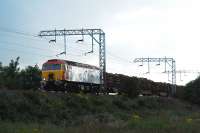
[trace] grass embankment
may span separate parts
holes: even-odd
[[[199,133],[200,125],[200,115],[199,108],[178,100],[172,99],[153,97],[140,97],[135,99],[131,99],[124,96],[100,96],[80,94],[61,94],[55,93],[33,92],[29,91],[25,92],[15,91],[0,91],[0,133],[51,133],[62,133],[69,132],[82,133],[87,132],[108,133],[112,132],[119,133],[129,132],[150,133]]]

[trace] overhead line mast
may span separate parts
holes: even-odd
[[[145,62],[147,62],[148,64],[148,73],[150,73],[150,67],[149,63],[151,62],[157,62],[159,66],[161,62],[164,62],[165,64],[165,71],[164,71],[166,74],[167,70],[166,72],[166,67],[167,65],[171,67],[171,72],[170,70],[172,78],[172,79],[171,83],[172,81],[172,87],[170,91],[171,96],[172,95],[175,95],[176,93],[176,63],[174,59],[172,58],[165,58],[167,57],[163,58],[151,58],[147,57],[149,58],[135,58],[134,62],[137,63],[137,62],[141,62],[143,64]]]
[[[61,53],[66,55],[66,36],[68,36],[83,35],[81,36],[87,35],[91,37],[92,41],[92,50],[89,52],[87,53],[92,53],[93,51],[94,40],[98,45],[99,43],[99,58],[100,76],[101,92],[105,92],[106,78],[106,56],[105,39],[105,34],[103,30],[99,29],[72,29],[68,30],[64,29],[65,30],[52,30],[40,31],[39,36],[41,37],[54,36],[55,38],[54,42],[56,42],[56,36],[63,36],[64,38],[64,52]]]

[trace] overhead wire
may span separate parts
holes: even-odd
[[[0,41],[0,45],[6,44],[7,45],[18,46],[22,47],[35,49],[39,50],[43,50],[48,51],[57,52],[57,51],[49,49],[40,48],[32,46],[26,45],[24,45],[20,43],[12,42],[4,41]]]
[[[119,61],[128,63],[132,64],[134,63],[128,60],[118,56],[108,51],[107,50],[107,55]]]
[[[30,37],[32,38],[26,38],[27,39],[36,40],[34,39],[33,38],[34,37],[40,39],[40,37],[36,36],[36,35],[24,32],[11,30],[10,29],[0,28],[0,32],[1,31],[5,32],[10,33],[16,34],[19,35],[17,34]],[[77,50],[81,53],[81,52],[84,53],[84,50],[83,50],[79,48],[75,45],[74,46],[76,49],[75,49],[77,53]],[[74,50],[74,48],[72,47],[68,47],[70,50]],[[79,54],[78,56],[84,55],[84,54]],[[38,39],[37,41],[39,41]],[[43,41],[45,41],[44,39]],[[85,50],[86,52],[86,49]]]
[[[36,35],[30,33],[19,31],[9,29],[5,28],[1,28],[0,26],[0,31],[3,31],[4,32],[16,34],[25,36],[28,37],[26,36],[31,37],[36,37],[34,38],[41,39],[45,39],[43,38],[45,37],[42,37],[42,38]],[[85,43],[81,46],[91,45],[89,44],[85,44]],[[76,43],[79,44],[83,44],[81,43]],[[45,38],[46,39],[47,40],[49,39]],[[74,46],[76,47],[75,44]],[[43,40],[44,42],[45,40]],[[30,38],[29,37],[29,39],[30,39]],[[80,50],[80,49],[79,48],[79,50]],[[40,41],[41,41],[41,40],[40,40]]]
[[[32,52],[28,51],[19,50],[7,48],[3,48],[3,50],[12,51],[17,52],[21,54],[22,53],[29,54],[27,55],[31,54],[39,56],[48,57],[56,57],[56,55],[46,55]],[[72,53],[67,53],[67,55],[75,56],[79,56],[81,55],[70,54]]]
[[[21,35],[31,37],[33,37],[40,38],[32,34],[23,32],[16,31],[5,29],[0,28],[0,31],[11,33],[17,34],[18,36],[18,34]],[[81,52],[82,52],[79,48],[78,50]],[[41,48],[37,48],[37,49],[41,49],[42,50]],[[33,38],[29,38],[27,39],[31,39]],[[81,55],[80,53],[78,56]],[[71,48],[70,48],[71,50],[73,49]],[[35,39],[34,38],[34,40],[35,40]],[[35,48],[35,47],[34,46],[34,48]]]
[[[33,36],[34,38],[34,35],[29,33],[24,32],[16,31],[9,29],[0,27],[0,31],[12,33],[19,34],[25,36]]]
[[[22,47],[35,49],[45,51],[49,51],[57,53],[60,51],[54,51],[56,50],[42,48],[31,46],[22,44],[22,43],[11,42],[5,41],[0,41],[0,45],[6,44],[7,45],[18,46]],[[71,49],[71,48],[70,47],[70,49]]]
[[[28,51],[19,50],[7,48],[3,48],[3,50],[12,51],[17,52],[19,54],[24,53],[29,55],[30,54],[34,54],[35,55],[49,57],[53,57],[54,55],[51,56],[47,55],[46,55],[35,53]]]
[[[11,34],[16,34],[28,37],[38,38],[38,39],[42,37],[37,36],[39,35],[29,33],[27,32],[16,30],[5,28],[0,27],[0,31],[2,32],[13,33]],[[47,38],[42,38],[45,39]]]
[[[5,28],[0,27],[0,32],[5,32],[14,34],[19,35],[26,37],[28,38],[26,39],[29,39],[36,40],[32,38],[37,38],[37,41],[41,41],[42,39],[46,39],[42,41],[46,41],[49,39],[44,38],[40,38],[39,36],[26,32],[24,32],[16,30]],[[85,47],[86,46],[88,46],[92,44],[82,43],[77,43],[79,46],[75,45],[71,46],[72,45],[68,45],[67,49],[68,47],[71,51],[75,50],[77,54],[77,51],[81,53],[83,53],[78,55],[79,56],[83,56],[84,51],[88,50],[84,48],[83,50],[83,47],[80,49],[80,45]],[[128,60],[118,56],[108,51],[107,52],[108,56],[112,57],[113,59],[114,60],[115,60],[121,63],[121,62],[125,62],[133,64],[132,62]],[[31,48],[37,49],[44,50],[50,51],[49,50],[35,47],[31,46],[28,47]],[[97,56],[97,54],[93,54],[95,53],[92,54]],[[25,45],[24,47],[26,47]],[[69,54],[68,52],[67,54]],[[77,56],[76,54],[75,56]],[[41,40],[38,40],[39,39]]]

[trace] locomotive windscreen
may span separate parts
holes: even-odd
[[[42,68],[43,71],[48,70],[60,70],[61,68],[61,64],[44,64]]]

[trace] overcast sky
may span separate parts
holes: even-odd
[[[176,61],[177,70],[189,70],[198,71],[200,67],[199,53],[200,35],[200,0],[70,0],[34,0],[30,1],[24,0],[0,0],[0,61],[6,65],[10,59],[20,56],[20,63],[22,67],[29,65],[39,64],[40,66],[45,61],[51,58],[59,58],[92,64],[98,66],[98,45],[95,45],[95,53],[85,56],[84,53],[90,51],[90,40],[86,38],[84,43],[80,44],[75,43],[81,36],[73,38],[73,37],[68,38],[67,45],[67,57],[63,56],[57,57],[55,55],[63,51],[63,38],[58,38],[58,44],[49,44],[48,42],[51,38],[44,39],[12,33],[13,32],[21,32],[36,35],[42,30],[64,29],[91,28],[102,28],[106,34],[107,64],[107,71],[109,72],[126,74],[132,76],[140,76],[159,81],[168,82],[168,75],[162,73],[164,70],[164,64],[158,67],[153,64],[150,65],[151,74],[144,74],[147,70],[147,64],[141,67],[131,62],[138,57],[173,57]],[[178,84],[184,84],[198,76],[198,73],[190,74],[177,74],[177,80]],[[13,31],[11,32],[4,32],[6,31]]]

